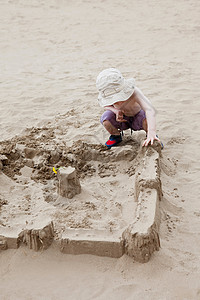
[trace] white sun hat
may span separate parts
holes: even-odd
[[[114,68],[110,68],[103,70],[98,76],[97,75],[96,86],[99,92],[98,99],[99,103],[102,107],[111,105],[119,101],[124,101],[128,99],[134,92],[135,85],[135,81],[133,78],[127,79],[124,78],[119,70]]]

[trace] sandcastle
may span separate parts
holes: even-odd
[[[61,251],[70,254],[93,254],[103,256],[115,257],[117,258],[121,256],[125,253],[135,259],[133,260],[143,263],[148,262],[153,252],[158,251],[160,246],[159,231],[160,218],[159,207],[159,202],[162,196],[162,189],[160,177],[159,157],[161,153],[161,148],[159,144],[157,144],[153,147],[143,148],[141,152],[141,163],[136,171],[135,190],[135,200],[137,203],[136,215],[132,222],[122,233],[118,232],[105,238],[104,232],[95,232],[76,230],[69,230],[61,240]]]
[[[37,251],[48,248],[52,243],[64,253],[75,254],[91,254],[119,258],[125,253],[139,262],[148,262],[153,252],[159,250],[160,245],[159,232],[160,215],[159,210],[159,202],[162,197],[162,187],[160,177],[160,166],[161,148],[159,143],[143,148],[137,143],[131,142],[121,147],[117,147],[109,152],[104,146],[82,143],[74,144],[73,148],[67,148],[61,145],[56,145],[57,150],[53,149],[52,142],[48,140],[49,144],[45,146],[39,141],[37,151],[33,148],[38,139],[31,142],[31,137],[35,137],[39,130],[33,129],[22,144],[20,139],[11,142],[3,144],[1,148],[0,165],[2,170],[0,176],[1,185],[11,187],[3,192],[4,197],[11,200],[2,200],[0,206],[8,205],[10,210],[18,203],[18,209],[22,216],[26,215],[26,221],[21,221],[16,211],[15,218],[15,226],[8,223],[0,223],[0,249],[17,248],[21,245],[25,245],[29,248]],[[127,176],[134,175],[132,183],[134,194],[130,200],[134,202],[135,211],[130,211],[130,218],[131,222],[107,229],[99,227],[97,222],[96,227],[92,226],[86,217],[79,225],[73,226],[73,216],[77,209],[76,204],[80,202],[79,207],[90,209],[94,216],[98,220],[99,213],[95,206],[95,202],[87,200],[81,204],[81,193],[88,193],[85,185],[94,174],[102,181],[102,188],[106,183],[104,176],[116,176],[116,161],[125,160],[131,167],[125,171]],[[27,192],[24,198],[23,208],[20,203],[20,195],[15,202],[9,196],[10,190],[19,190],[19,196],[23,189],[28,188],[28,182],[36,187],[37,194],[34,198],[34,207],[42,205],[40,197],[45,198],[45,211],[48,216],[45,220],[44,213],[41,209],[41,217],[35,208],[31,210],[32,200]],[[56,164],[59,170],[56,179],[51,167]],[[120,203],[116,203],[119,209],[115,214],[120,212]],[[18,183],[22,185],[13,184],[13,178]],[[88,181],[81,179],[85,175]],[[0,216],[4,213],[0,207]],[[64,206],[66,213],[61,210]],[[107,199],[105,203],[110,203],[109,199]],[[108,204],[103,204],[100,200],[102,207]],[[19,176],[22,172],[25,176]],[[14,167],[15,172],[11,174]],[[44,139],[44,134],[40,136]]]
[[[63,167],[59,169],[58,174],[58,181],[59,179],[58,186],[58,194],[63,197],[70,198],[70,199],[74,197],[76,194],[80,194],[81,190],[81,185],[76,173],[76,169],[69,166],[70,167]]]

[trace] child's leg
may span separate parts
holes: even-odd
[[[103,120],[103,125],[106,130],[112,135],[120,135],[120,131],[111,124],[110,121],[106,120],[104,122]]]
[[[127,122],[120,122],[116,121],[116,116],[112,111],[108,110],[104,112],[104,113],[101,117],[101,122],[107,131],[111,134],[108,141],[104,144],[110,149],[112,147],[117,146],[122,140],[121,134],[120,131],[129,128],[128,122],[126,125],[125,123]]]
[[[112,135],[120,135],[120,131],[123,130],[125,130],[129,128],[129,124],[125,122],[120,122],[116,121],[116,117],[115,113],[109,110],[106,110],[101,117],[101,122],[102,124],[108,132]]]

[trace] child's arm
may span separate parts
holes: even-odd
[[[143,146],[147,146],[151,141],[151,145],[152,145],[154,140],[159,140],[156,135],[156,123],[155,114],[155,110],[148,98],[144,96],[144,95],[139,88],[135,87],[136,98],[135,98],[137,103],[138,103],[145,112],[147,121],[147,137],[143,144]]]
[[[112,105],[108,106],[105,106],[104,109],[109,110],[110,110],[116,114],[116,121],[121,122],[127,122],[127,120],[123,119],[123,111],[116,108]]]
[[[112,105],[108,105],[110,106],[104,106],[105,111],[106,110],[110,110],[116,114],[118,113],[116,112],[120,111]]]

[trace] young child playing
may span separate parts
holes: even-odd
[[[121,130],[122,131],[130,128],[136,131],[139,130],[145,130],[147,134],[146,138],[142,146],[146,146],[150,143],[153,144],[154,140],[159,140],[156,134],[156,130],[155,111],[149,100],[144,95],[139,88],[135,86],[134,78],[129,79],[125,79],[122,75],[120,71],[114,68],[110,68],[102,71],[98,76],[96,81],[96,85],[99,92],[98,100],[100,105],[106,110],[101,117],[101,122],[105,128],[110,134],[110,139],[104,144],[109,148],[118,145],[122,140]]]

